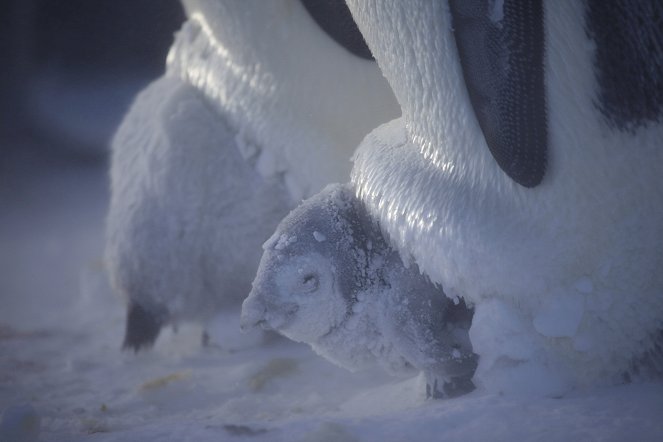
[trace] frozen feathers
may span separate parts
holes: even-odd
[[[455,305],[412,264],[407,268],[398,255],[385,241],[378,226],[369,218],[361,202],[355,198],[350,187],[333,185],[301,205],[283,220],[270,240],[264,245],[265,249],[251,293],[243,303],[242,324],[245,328],[258,325],[275,330],[296,341],[308,343],[319,354],[348,369],[355,370],[376,364],[393,374],[407,374],[420,369],[426,375],[428,396],[437,397],[458,395],[473,390],[471,379],[476,367],[476,356],[472,353],[467,334],[472,315],[462,302]]]

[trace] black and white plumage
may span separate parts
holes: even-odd
[[[471,391],[474,387],[471,381],[477,362],[468,339],[467,330],[471,322],[471,312],[462,301],[455,303],[447,298],[441,289],[420,273],[415,263],[405,267],[398,253],[386,244],[378,226],[371,221],[362,203],[354,195],[350,186],[332,185],[296,208],[281,222],[273,236],[264,246],[264,252],[252,290],[243,304],[241,321],[243,329],[260,325],[268,329],[273,329],[295,341],[309,343],[317,353],[350,370],[356,370],[376,364],[393,374],[408,374],[418,370],[424,371],[427,382],[427,395],[433,397],[454,396]]]
[[[663,33],[661,3],[656,1],[445,1],[349,0],[347,4],[402,108],[404,117],[375,129],[359,147],[352,175],[359,196],[397,250],[414,258],[421,269],[449,293],[462,295],[476,306],[471,335],[474,350],[482,357],[475,378],[494,391],[521,389],[557,394],[578,385],[620,381],[642,355],[661,360],[659,331],[663,325],[663,176]]]
[[[523,186],[532,187],[540,183],[545,173],[547,160],[547,143],[546,104],[544,88],[544,27],[543,6],[541,1],[517,1],[451,0],[449,4],[455,41],[466,87],[475,114],[491,153],[500,167],[512,179]]]

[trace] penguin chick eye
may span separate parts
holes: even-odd
[[[317,274],[312,273],[308,273],[301,277],[300,283],[302,288],[304,292],[311,292],[317,290],[319,285],[319,278]]]

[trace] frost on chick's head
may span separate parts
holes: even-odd
[[[355,286],[353,271],[356,246],[356,232],[353,225],[354,204],[348,189],[339,185],[332,185],[294,209],[279,225],[274,235],[263,245],[264,251],[251,292],[244,302],[242,308],[242,329],[257,326],[275,330],[294,341],[311,343],[332,331],[347,317]]]

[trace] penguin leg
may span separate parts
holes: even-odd
[[[160,315],[152,313],[137,303],[130,302],[128,307],[125,337],[122,348],[125,350],[132,350],[137,353],[139,350],[151,348],[156,340],[163,325],[163,321]]]
[[[437,377],[431,376],[426,372],[426,399],[441,399],[445,397],[442,391],[440,391]]]

